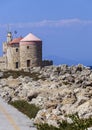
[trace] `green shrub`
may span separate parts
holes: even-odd
[[[17,71],[15,70],[8,70],[10,71],[5,71],[3,75],[4,76],[0,78],[8,78],[9,76],[13,76],[13,78],[19,78],[17,77],[21,76],[23,77],[28,76],[34,80],[39,80],[40,78],[39,77],[40,73],[34,72],[26,72],[22,70]],[[42,80],[45,80],[45,77],[41,77]]]
[[[10,102],[9,104],[13,105],[13,106],[23,113],[25,114],[30,118],[35,118],[36,115],[39,110],[40,110],[38,106],[37,108],[34,104],[29,104],[29,103],[23,100],[17,100],[19,101]]]
[[[84,119],[80,119],[78,113],[77,113],[73,115],[68,116],[72,119],[73,123],[72,122],[73,129],[78,130],[87,130],[88,127],[92,126],[92,118]]]
[[[58,130],[60,129],[53,126],[49,126],[48,124],[39,124],[41,125],[37,125],[37,129],[40,130]]]
[[[80,119],[77,113],[74,115],[72,115],[68,116],[72,119],[73,123],[70,124],[66,121],[61,122],[63,123],[58,123],[60,124],[59,127],[60,128],[53,127],[55,126],[50,126],[47,124],[43,124],[37,125],[38,130],[87,130],[88,127],[92,127],[92,118],[86,119]]]

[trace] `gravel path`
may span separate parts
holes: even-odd
[[[24,115],[16,109],[10,105],[7,104],[4,100],[0,98],[0,130],[37,130],[34,126],[32,121],[26,116]]]

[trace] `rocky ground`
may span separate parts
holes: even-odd
[[[13,76],[10,76],[6,78],[4,78],[4,73],[6,72],[0,72],[0,96],[4,98],[7,102],[10,101],[18,100],[22,99],[26,100],[30,103],[40,106],[41,109],[34,120],[35,123],[47,123],[51,125],[58,126],[58,122],[62,122],[62,120],[68,120],[66,121],[70,122],[72,121],[70,119],[66,117],[66,115],[73,114],[77,112],[79,113],[80,118],[87,118],[92,117],[92,70],[89,68],[82,65],[73,66],[61,65],[59,66],[50,66],[42,68],[33,68],[29,70],[32,73],[37,73],[38,79],[33,79],[32,77],[26,76],[23,77],[22,75],[16,78],[13,78]]]

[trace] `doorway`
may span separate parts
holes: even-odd
[[[30,60],[27,60],[27,67],[30,67]]]
[[[18,69],[19,65],[18,61],[17,63],[16,61],[16,69]]]

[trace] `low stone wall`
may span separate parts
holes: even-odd
[[[53,65],[53,61],[51,60],[43,60],[42,63],[43,68],[44,66],[48,66]]]

